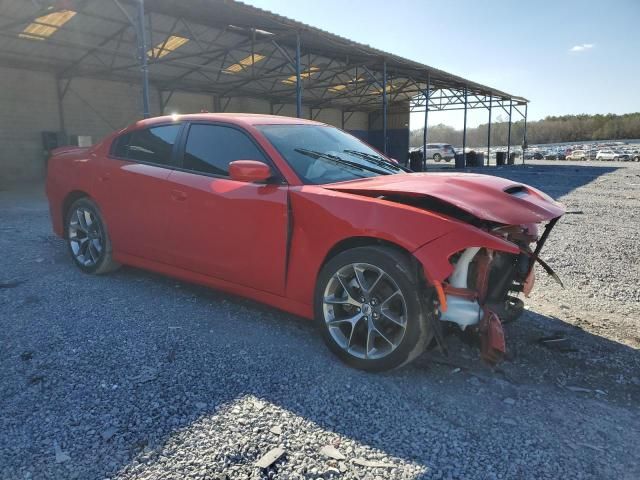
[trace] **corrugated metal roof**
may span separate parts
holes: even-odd
[[[304,81],[304,103],[315,107],[332,106],[354,110],[379,108],[379,82],[384,61],[390,80],[389,95],[390,105],[404,104],[425,89],[428,76],[432,88],[441,89],[439,105],[459,105],[462,100],[459,92],[466,87],[469,94],[478,96],[471,106],[481,107],[488,97],[522,104],[527,100],[440,70],[348,39],[275,13],[232,0],[145,0],[149,30],[148,51],[172,35],[189,39],[174,50],[160,58],[150,58],[151,81],[161,88],[214,93],[225,96],[258,96],[279,103],[291,102],[295,97],[295,88],[283,81],[293,73],[287,59],[295,53],[296,34],[301,40],[303,54],[302,69],[311,73]],[[115,2],[104,0],[68,0],[28,2],[21,0],[4,0],[0,5],[0,60],[9,65],[55,71],[61,75],[74,75],[135,81],[139,72],[135,31]],[[17,36],[35,17],[57,9],[69,9],[79,12],[46,40],[30,40]],[[235,72],[224,69],[257,52],[265,57],[251,67]],[[120,0],[131,16],[135,16],[135,0]],[[336,90],[335,85],[347,86]]]

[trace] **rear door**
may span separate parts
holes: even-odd
[[[229,124],[193,123],[188,128],[181,154],[182,168],[172,172],[169,178],[172,194],[167,216],[169,224],[168,234],[172,263],[185,269],[275,294],[284,295],[288,222],[287,187],[277,176],[274,181],[266,184],[240,182],[229,179],[228,164],[236,160],[257,160],[269,164],[276,171],[270,160],[248,133]]]
[[[114,141],[108,158],[103,159],[101,173],[98,178],[96,192],[98,203],[106,220],[114,250],[151,260],[167,262],[166,234],[167,224],[166,213],[171,193],[167,179],[175,166],[177,141],[183,125],[174,123],[136,130],[120,136]]]

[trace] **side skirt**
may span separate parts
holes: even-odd
[[[254,300],[307,319],[313,319],[313,307],[290,299],[223,280],[158,262],[153,261],[127,254],[118,253],[114,253],[114,260],[119,263],[143,269],[148,270],[185,281],[202,285],[218,290]]]

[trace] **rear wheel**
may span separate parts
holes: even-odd
[[[112,256],[111,244],[107,229],[97,205],[91,200],[85,197],[75,201],[68,210],[66,217],[66,237],[70,253],[76,265],[84,272],[94,274],[104,274],[119,268],[119,264],[113,261]]]
[[[442,158],[441,155],[436,153],[436,154],[433,155],[433,160],[437,162],[440,162]]]
[[[421,280],[417,270],[406,255],[388,247],[359,247],[341,253],[329,261],[321,270],[316,287],[315,316],[325,342],[330,349],[348,365],[364,370],[378,371],[396,368],[408,363],[423,352],[433,335],[431,324],[421,293]]]

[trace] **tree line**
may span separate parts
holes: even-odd
[[[540,121],[531,121],[527,123],[527,140],[529,145],[538,144],[608,140],[635,139],[640,138],[640,112],[620,115],[613,114],[548,116]],[[462,146],[462,131],[443,124],[428,127],[428,142],[438,142],[449,143],[455,146]],[[484,147],[487,143],[488,124],[481,124],[477,128],[467,128],[467,146],[472,147]],[[508,122],[500,120],[491,124],[491,144],[497,146],[507,145],[508,139]],[[522,145],[524,126],[524,120],[512,123],[511,134],[511,145]],[[421,146],[423,141],[423,128],[410,131],[410,145],[414,147]]]

